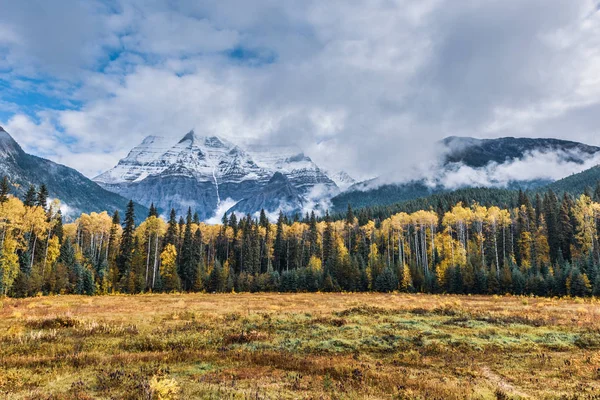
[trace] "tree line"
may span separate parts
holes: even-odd
[[[532,294],[542,296],[600,296],[600,189],[576,197],[566,194],[559,197],[551,191],[531,198],[520,191],[512,206],[506,207],[461,201],[391,214],[385,218],[359,219],[349,205],[344,218],[318,217],[313,213],[292,218],[280,213],[277,223],[271,223],[263,210],[258,217],[225,215],[219,225],[204,224],[190,209],[186,216],[178,216],[173,209],[165,220],[152,205],[146,220],[136,225],[134,203],[130,201],[125,215],[102,213],[82,214],[72,223],[64,223],[58,201],[48,202],[47,187],[30,187],[23,200],[11,195],[6,177],[0,184],[0,295],[22,297],[43,294],[89,294],[164,292],[241,292],[392,291],[473,294]]]

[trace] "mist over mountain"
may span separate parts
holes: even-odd
[[[290,215],[314,211],[321,216],[325,211],[340,212],[349,204],[356,208],[378,205],[387,205],[463,188],[539,189],[543,188],[580,193],[599,179],[600,147],[565,140],[517,138],[479,139],[464,137],[449,137],[437,143],[436,157],[411,166],[413,179],[405,179],[406,173],[398,174],[392,171],[385,175],[359,183],[343,171],[332,173],[322,169],[298,147],[246,142],[242,146],[216,136],[199,136],[192,130],[177,141],[157,136],[148,136],[113,168],[91,180],[72,169],[26,153],[6,131],[0,128],[0,175],[9,176],[14,194],[23,195],[29,185],[46,184],[52,197],[60,199],[65,213],[123,210],[129,198],[145,207],[139,207],[138,214],[154,203],[164,215],[173,207],[180,216],[192,209],[203,221],[218,222],[224,212],[257,215],[263,208],[273,220],[280,211]]]
[[[344,192],[332,199],[332,206],[335,211],[341,211],[349,204],[358,207],[377,205],[386,205],[427,196],[433,194],[462,188],[477,187],[512,189],[534,189],[543,187],[568,176],[592,168],[600,163],[600,147],[592,146],[568,140],[519,138],[510,137],[494,139],[480,139],[465,137],[448,137],[437,144],[437,156],[430,160],[425,160],[421,165],[413,166],[414,171],[412,179],[397,179],[393,173],[353,185]]]

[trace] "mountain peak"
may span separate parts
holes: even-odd
[[[193,143],[195,142],[197,138],[193,129],[192,128],[179,142],[180,144],[188,141]]]
[[[0,154],[16,154],[23,151],[19,145],[12,137],[12,136],[1,127],[0,128]]]
[[[269,181],[269,184],[280,183],[288,183],[289,181],[287,177],[280,172],[275,172]]]
[[[199,145],[197,144],[203,145],[207,147],[214,148],[223,148],[228,147],[228,142],[222,139],[217,136],[209,136],[203,137],[196,135],[195,131],[192,130],[186,134],[179,142],[179,144],[186,143],[194,144]]]
[[[252,213],[263,208],[270,212],[278,208],[282,199],[287,203],[301,204],[305,198],[316,196],[311,193],[313,186],[322,185],[333,191],[337,190],[335,183],[297,147],[272,146],[268,143],[254,146],[248,144],[241,146],[217,135],[198,133],[191,130],[179,140],[146,138],[145,144],[136,147],[116,166],[94,179],[108,189],[144,204],[153,203],[163,209],[175,208],[178,213],[185,213],[190,206],[197,211],[202,219],[213,217],[222,199],[230,199],[237,202],[246,199],[254,199],[244,209]]]
[[[155,143],[155,142],[164,140],[165,138],[161,136],[149,135],[150,136],[146,136],[142,142],[141,145],[147,145]]]

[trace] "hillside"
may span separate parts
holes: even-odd
[[[353,185],[346,191],[336,196],[331,200],[333,213],[343,212],[349,203],[356,209],[367,207],[382,207],[462,188],[482,186],[507,190],[545,190],[550,187],[557,191],[565,190],[572,193],[583,192],[586,186],[595,186],[600,176],[600,171],[592,169],[569,177],[555,183],[546,176],[543,167],[539,172],[541,176],[532,176],[527,170],[530,162],[541,155],[553,155],[553,162],[583,168],[584,163],[594,159],[600,151],[600,147],[592,146],[577,142],[555,139],[514,138],[510,137],[494,139],[479,139],[467,137],[448,137],[440,142],[439,160],[432,162],[435,166],[427,178],[416,178],[408,183],[392,183],[378,184],[378,178]],[[474,175],[480,180],[485,177],[486,185],[470,182],[465,178],[458,186],[454,182],[461,173]],[[452,182],[452,186],[447,186],[448,182]]]
[[[587,188],[594,190],[600,181],[600,165],[591,168],[580,173],[569,176],[553,183],[545,187],[544,190],[548,190],[550,189],[557,193],[567,192],[573,194],[580,194],[586,191]]]
[[[30,185],[38,186],[46,184],[51,198],[58,198],[63,205],[65,214],[78,214],[82,212],[103,211],[113,212],[115,210],[125,211],[128,200],[117,194],[107,191],[77,171],[73,169],[33,155],[27,154],[11,136],[0,126],[0,177],[7,176],[11,184],[11,193],[22,197]],[[136,210],[139,217],[145,217],[147,210],[144,206],[137,205]]]

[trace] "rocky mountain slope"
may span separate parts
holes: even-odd
[[[113,212],[115,210],[125,211],[128,200],[116,194],[104,189],[72,168],[67,167],[42,158],[27,154],[11,136],[0,126],[0,177],[7,176],[11,184],[11,193],[22,197],[30,185],[34,185],[38,187],[42,184],[46,185],[49,191],[50,197],[59,199],[63,206],[64,213],[75,216],[82,212],[103,211]],[[136,208],[140,215],[146,214],[148,210],[141,206]]]
[[[175,144],[163,137],[149,136],[112,169],[93,179],[106,189],[135,200],[147,206],[153,203],[163,211],[173,208],[181,215],[190,207],[203,219],[211,218],[223,204],[231,204],[236,212],[254,213],[263,208],[271,213],[279,209],[298,211],[305,201],[317,192],[327,196],[340,192],[336,183],[308,157],[296,148],[259,145],[246,145],[242,147],[222,138],[214,136],[200,136],[191,131]]]

